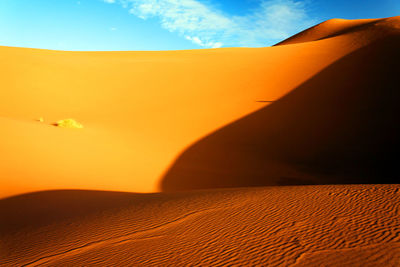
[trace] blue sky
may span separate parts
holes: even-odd
[[[229,47],[254,47],[269,46],[317,23],[333,18],[357,19],[362,18],[376,18],[400,15],[400,0],[76,0],[75,0],[0,0],[0,45],[63,50],[172,50]]]

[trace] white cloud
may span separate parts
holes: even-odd
[[[115,3],[115,0],[103,0],[104,2],[109,3]]]
[[[142,19],[154,18],[158,18],[163,28],[171,32],[176,32],[190,41],[202,47],[206,47],[215,48],[225,46],[265,46],[270,45],[287,37],[315,23],[307,14],[304,3],[296,0],[261,0],[259,7],[248,14],[244,16],[233,16],[226,14],[219,10],[203,3],[197,0],[102,0],[109,3],[118,2],[125,8],[128,8],[130,13]]]
[[[197,37],[193,37],[187,36],[185,38],[188,40],[192,41],[192,42],[201,46],[204,46],[203,42]]]
[[[219,48],[223,46],[223,43],[219,42],[207,41],[209,42],[204,42],[198,37],[197,36],[193,37],[189,36],[185,36],[186,39],[191,41],[196,44],[203,47],[212,48]]]

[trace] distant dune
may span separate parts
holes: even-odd
[[[361,32],[364,36],[366,35],[372,38],[366,42],[376,39],[376,36],[371,36],[377,33],[381,34],[382,27],[375,30],[373,28],[374,25],[384,24],[385,29],[392,22],[396,23],[397,18],[390,18],[388,19],[365,19],[355,20],[335,19],[331,19],[301,32],[277,44],[278,45],[282,45],[302,43],[321,40],[347,34],[354,35]],[[391,28],[392,25],[388,27]]]
[[[399,107],[400,17],[368,20],[329,20],[304,31],[272,47],[148,52],[70,52],[8,47],[0,47],[0,133],[0,266],[150,266],[186,265],[209,266],[236,265],[279,266],[400,266],[400,179],[398,175],[399,127]]]

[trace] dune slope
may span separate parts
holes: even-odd
[[[0,222],[0,250],[1,266],[89,266],[97,264],[104,266],[154,266],[198,265],[203,266],[241,265],[252,266],[348,266],[397,266],[400,261],[400,185],[344,185],[339,186],[308,186],[252,188],[216,190],[181,193],[136,194],[86,191],[57,191],[41,192],[0,200],[0,218],[9,218]]]
[[[393,18],[379,19],[363,19],[355,20],[335,19],[331,19],[303,31],[275,45],[280,45],[295,44],[315,41],[341,36],[358,35],[358,38],[363,39],[375,39],[380,36],[381,37],[387,36],[391,32],[395,31],[399,29],[399,17],[391,17]]]
[[[336,61],[362,48],[398,35],[398,18],[390,18],[362,27],[354,28],[349,32],[320,40],[258,49],[236,48],[185,51],[141,52],[70,52],[4,47],[0,47],[0,72],[2,76],[0,95],[0,149],[2,153],[0,164],[0,198],[34,191],[71,188],[76,189],[151,192],[160,190],[161,181],[177,157],[194,143],[213,132],[270,104],[296,89]],[[82,129],[54,127],[54,123],[70,118],[83,125]],[[344,23],[339,29],[346,29],[364,21]],[[366,57],[362,62],[354,63],[356,69],[365,63],[372,64]],[[254,142],[255,154],[251,157],[258,157],[260,144]],[[310,40],[321,39],[311,28]],[[390,54],[395,58],[399,55],[396,48]],[[242,146],[238,143],[230,143],[239,150]],[[338,32],[337,26],[332,28],[329,33]],[[361,84],[349,76],[345,76],[353,82]],[[165,180],[170,180],[170,171]]]
[[[191,146],[180,156],[166,174],[162,182],[162,188],[167,191],[222,187],[273,185],[363,183],[399,183],[397,152],[400,148],[398,123],[400,111],[397,101],[400,97],[398,63],[400,59],[400,20],[398,20],[399,31],[394,29],[394,33],[373,42],[341,58],[277,101],[209,135]]]
[[[312,27],[292,36],[287,39],[280,42],[275,45],[282,45],[302,43],[307,42],[320,40],[348,33],[353,33],[358,31],[364,28],[369,28],[373,25],[382,21],[381,19],[364,19],[356,20],[334,19],[330,19]]]

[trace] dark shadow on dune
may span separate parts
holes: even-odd
[[[0,236],[24,228],[35,228],[70,218],[87,216],[93,213],[103,212],[117,207],[119,208],[130,205],[134,202],[137,203],[145,201],[146,195],[142,194],[118,192],[77,190],[56,190],[52,191],[43,191],[20,195],[3,199],[0,200]]]
[[[210,188],[276,185],[322,184],[378,183],[400,183],[398,174],[399,162],[399,140],[400,52],[400,36],[389,36],[342,58],[325,69],[281,99],[262,109],[239,120],[213,133],[194,144],[182,153],[160,182],[163,191],[173,191]]]

